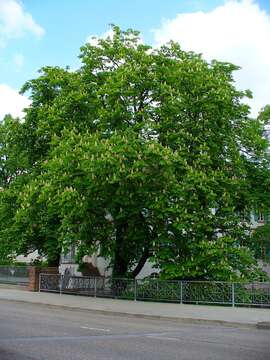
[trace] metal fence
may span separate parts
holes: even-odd
[[[90,277],[68,276],[53,274],[40,274],[39,283],[39,291],[84,295],[99,297],[106,297],[132,300],[173,302],[177,303],[206,304],[215,304],[237,306],[257,306],[270,307],[270,283],[240,283],[196,281],[163,281],[155,279],[140,280],[98,277]]]
[[[26,266],[0,266],[0,283],[9,284],[27,285],[29,282],[29,268]]]

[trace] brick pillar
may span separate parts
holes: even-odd
[[[39,274],[41,273],[58,274],[58,267],[51,267],[43,268],[36,266],[30,266],[29,269],[29,281],[28,290],[31,291],[38,291],[39,289]]]

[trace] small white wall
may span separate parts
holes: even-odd
[[[259,260],[258,263],[262,270],[266,272],[269,277],[270,275],[270,265],[266,263],[262,262],[264,261]]]
[[[136,277],[136,279],[142,279],[149,276],[154,273],[158,273],[161,271],[158,269],[153,267],[153,263],[152,263],[149,261],[147,261],[144,265],[140,272]]]
[[[39,256],[41,255],[39,255],[37,250],[35,251],[34,252],[29,254],[28,256],[20,255],[16,257],[15,261],[22,262],[30,263],[30,262],[35,260],[41,257]]]
[[[99,257],[94,255],[95,256],[85,256],[83,259],[84,262],[92,263],[92,265],[96,267],[99,271],[101,276],[108,277],[112,276],[112,268],[109,267],[109,260],[104,259],[103,257]],[[62,275],[63,274],[68,270],[71,275],[76,276],[81,276],[82,274],[78,270],[78,265],[73,263],[64,263],[59,266],[59,271]],[[138,279],[142,279],[154,273],[159,273],[159,269],[155,269],[150,261],[147,261],[142,269],[136,278]]]

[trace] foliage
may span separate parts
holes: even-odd
[[[253,231],[250,243],[250,246],[253,250],[255,254],[256,258],[257,258],[266,262],[270,263],[270,223],[260,226]]]
[[[158,49],[142,44],[138,32],[132,30],[122,31],[113,25],[113,37],[99,40],[97,45],[87,44],[81,48],[82,67],[77,71],[50,67],[43,68],[38,78],[27,82],[21,90],[29,93],[32,102],[22,123],[9,117],[1,126],[2,176],[3,187],[0,209],[1,226],[0,230],[1,242],[9,244],[16,252],[37,249],[51,261],[57,261],[62,248],[67,251],[70,245],[76,245],[79,257],[96,252],[101,256],[110,258],[114,276],[136,276],[148,258],[160,269],[162,278],[196,278],[228,280],[257,277],[256,262],[248,247],[248,221],[240,221],[240,214],[249,212],[260,203],[269,207],[270,197],[261,195],[269,186],[269,159],[266,151],[268,143],[264,136],[267,120],[249,118],[249,108],[241,100],[246,96],[251,96],[250,91],[239,91],[234,87],[233,72],[239,68],[231,64],[215,61],[208,63],[198,54],[183,51],[178,44],[172,42]]]

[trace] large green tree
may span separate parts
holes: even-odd
[[[248,106],[241,101],[246,96],[251,96],[250,91],[239,91],[234,87],[233,74],[238,68],[232,64],[215,61],[208,63],[198,54],[183,51],[177,43],[170,43],[158,49],[142,44],[138,32],[132,30],[122,31],[114,25],[112,38],[102,39],[95,45],[87,44],[81,48],[82,67],[78,71],[48,67],[42,69],[39,77],[26,83],[22,91],[29,91],[32,102],[18,133],[24,135],[18,143],[27,165],[25,171],[15,174],[13,184],[20,180],[20,191],[16,192],[16,210],[7,222],[3,223],[2,237],[8,231],[25,250],[36,247],[53,258],[63,249],[76,244],[79,257],[95,252],[111,259],[114,276],[136,276],[149,257],[166,278],[198,278],[226,280],[257,275],[254,257],[248,247],[248,215],[260,202],[269,207],[269,196],[262,197],[269,184],[269,163],[267,153],[267,141],[264,136],[266,118],[250,119]],[[12,189],[9,183],[4,193]],[[3,196],[2,204],[7,204]],[[247,215],[243,222],[243,214]]]

